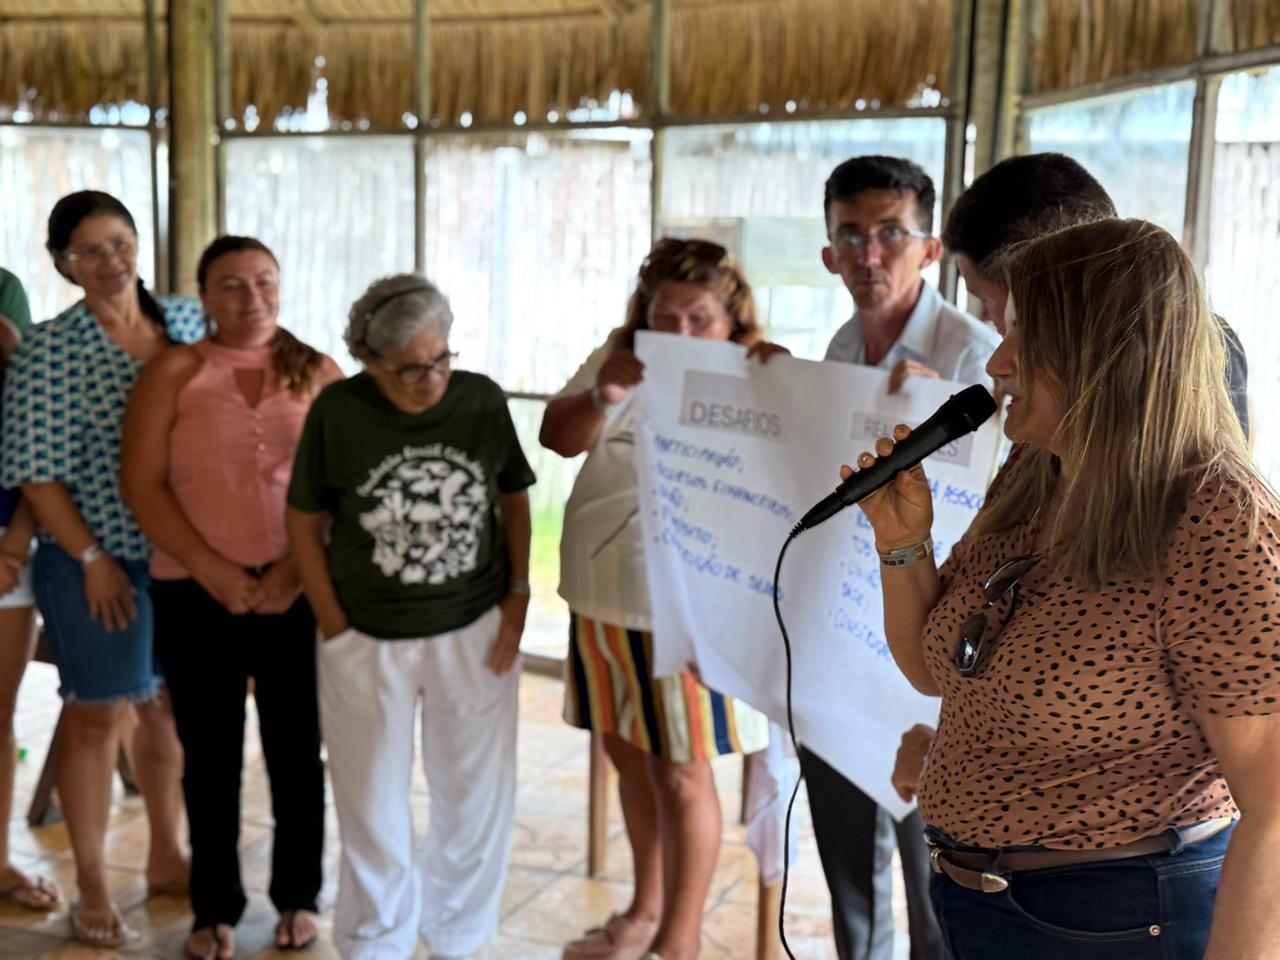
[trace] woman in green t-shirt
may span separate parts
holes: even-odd
[[[470,955],[495,936],[514,816],[519,645],[529,600],[530,513],[527,489],[536,479],[524,456],[501,389],[484,375],[452,369],[451,310],[441,291],[421,276],[405,274],[375,282],[351,309],[345,339],[365,371],[326,389],[311,407],[295,463],[287,521],[290,543],[322,637],[318,659],[321,718],[343,842],[334,934],[341,956],[412,956],[420,936],[434,958]],[[421,698],[423,763],[430,792],[430,823],[424,846],[415,854],[410,793],[417,699]]]

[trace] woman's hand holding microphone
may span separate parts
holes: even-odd
[[[918,466],[898,474],[894,480],[861,501],[859,505],[874,530],[877,550],[882,554],[911,547],[930,540],[933,521],[933,505],[932,494],[922,466]],[[875,443],[875,454],[864,452],[856,460],[860,470],[874,465],[878,457],[886,457],[893,452],[895,441],[905,440],[912,431],[905,425],[899,424],[894,427],[894,438],[880,437]],[[839,470],[842,481],[853,475],[853,469],[846,465]]]

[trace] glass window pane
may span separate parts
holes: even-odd
[[[1185,82],[1037,110],[1029,114],[1031,152],[1061,152],[1079,161],[1100,181],[1116,202],[1121,216],[1151,220],[1181,239],[1183,233],[1188,157],[1195,84]]]
[[[85,188],[106,191],[122,201],[135,219],[139,237],[138,272],[151,287],[155,279],[155,241],[149,139],[147,132],[106,129],[28,128],[0,125],[0,245],[0,264],[18,276],[26,288],[34,321],[48,319],[80,299],[80,290],[58,275],[45,248],[47,218],[58,198]]]
[[[820,259],[826,239],[823,206],[824,183],[836,164],[856,155],[877,154],[907,157],[920,164],[939,186],[944,170],[945,122],[937,118],[771,123],[669,129],[665,136],[660,232],[678,235],[709,234],[735,252],[755,290],[760,313],[770,339],[788,346],[797,357],[821,358],[835,329],[852,315],[851,301],[838,278],[827,273]],[[935,265],[924,274],[930,283],[938,283],[938,269]],[[934,209],[934,230],[939,229],[940,202]]]
[[[593,348],[622,321],[636,272],[649,247],[650,172],[649,131],[605,130],[500,137],[434,136],[427,163],[427,272],[450,297],[456,319],[451,345],[461,353],[460,366],[487,373],[510,391],[557,392]]]
[[[227,142],[227,228],[230,233],[257,237],[271,248],[282,265],[281,322],[299,337],[332,357],[350,373],[359,368],[341,340],[350,304],[378,277],[414,270],[413,149],[410,137],[373,137],[237,138]]]
[[[1265,72],[1235,74],[1223,79],[1218,101],[1208,262],[1206,277],[1211,304],[1237,331],[1247,352],[1256,461],[1272,484],[1280,487],[1280,432],[1263,426],[1262,412],[1280,409],[1280,328],[1275,321],[1275,306],[1280,300],[1280,273],[1273,267],[1280,262],[1280,66]]]
[[[523,450],[537,477],[537,482],[530,490],[532,533],[530,576],[532,595],[522,649],[562,660],[567,654],[569,613],[567,605],[557,594],[559,579],[559,548],[565,505],[583,457],[568,460],[539,446],[538,435],[545,406],[544,400],[512,399],[509,404]]]

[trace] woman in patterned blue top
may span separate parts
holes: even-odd
[[[34,327],[11,362],[4,391],[0,485],[20,489],[35,511],[40,529],[34,572],[36,599],[59,673],[64,706],[57,783],[76,861],[80,900],[71,913],[75,937],[94,946],[118,946],[133,936],[109,894],[102,860],[119,732],[132,702],[138,717],[133,754],[148,810],[151,837],[146,879],[152,892],[185,890],[189,869],[181,839],[181,752],[154,665],[148,570],[150,547],[119,494],[121,433],[128,397],[144,362],[174,342],[193,342],[205,335],[199,302],[178,298],[152,298],[136,274],[137,234],[133,218],[120,202],[107,194],[86,190],[61,199],[50,214],[47,246],[61,275],[84,290],[84,299],[56,318]]]

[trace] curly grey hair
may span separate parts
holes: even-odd
[[[407,273],[394,275],[374,281],[351,307],[344,339],[353,357],[362,362],[382,356],[403,346],[421,333],[433,331],[446,340],[454,318],[446,296],[423,275]]]

